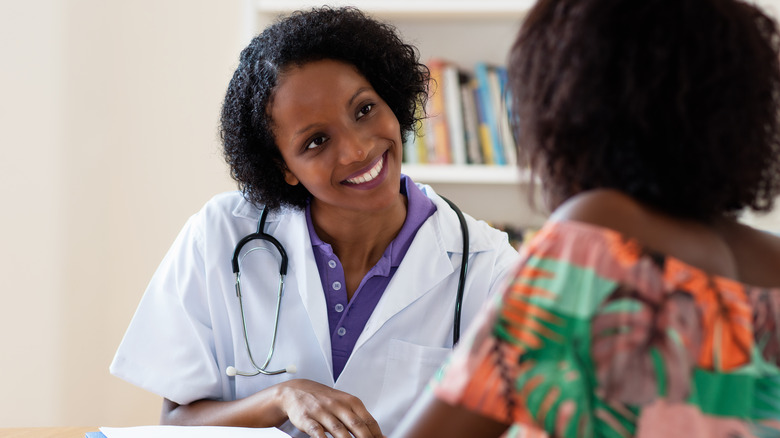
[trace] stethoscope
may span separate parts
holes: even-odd
[[[297,370],[296,365],[290,365],[285,368],[277,370],[270,370],[266,369],[272,358],[278,331],[279,318],[284,285],[284,279],[287,273],[288,257],[283,245],[275,238],[264,231],[268,210],[263,208],[257,227],[257,231],[242,238],[235,247],[231,263],[235,279],[235,289],[239,304],[244,340],[250,362],[254,368],[255,372],[246,372],[237,370],[234,366],[228,366],[225,371],[228,376],[232,377],[236,376],[275,375],[286,373],[294,374]],[[270,347],[266,358],[262,366],[258,366],[253,357],[249,342],[240,284],[240,261],[248,254],[261,248],[254,248],[248,251],[241,258],[239,255],[242,248],[252,240],[262,240],[271,243],[278,251],[281,259],[280,266],[274,324]],[[453,346],[459,341],[461,321],[461,310],[468,265],[469,231],[462,211],[452,202],[446,198],[441,197],[455,212],[459,221],[463,239],[462,257],[457,290],[453,323]]]

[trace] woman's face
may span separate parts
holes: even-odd
[[[296,67],[281,75],[269,108],[275,139],[285,163],[285,180],[289,185],[302,184],[313,196],[312,203],[321,208],[326,206],[349,210],[375,210],[385,208],[399,199],[402,142],[399,123],[394,113],[362,75],[352,65],[332,60],[320,60]]]

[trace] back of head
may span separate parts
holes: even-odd
[[[581,191],[597,188],[614,188],[672,215],[705,220],[749,209],[768,212],[780,190],[780,66],[778,60],[779,38],[776,23],[755,6],[732,0],[539,0],[527,17],[512,50],[508,66],[520,153],[540,175],[555,205]]]

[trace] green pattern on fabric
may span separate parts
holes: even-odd
[[[637,301],[638,300],[627,298],[613,300],[608,303],[601,309],[601,313],[605,314],[608,313],[632,313],[637,312],[642,310],[642,304]]]
[[[744,419],[751,418],[751,408],[754,395],[754,385],[755,377],[747,374],[735,374],[715,373],[695,368],[693,375],[693,382],[697,389],[697,398],[696,403],[702,412],[716,416],[733,417]]]
[[[519,279],[529,285],[544,289],[559,296],[553,303],[542,297],[534,297],[530,302],[546,306],[550,305],[557,311],[575,318],[590,318],[595,312],[601,303],[615,287],[616,283],[611,280],[600,277],[593,269],[579,267],[565,261],[548,258],[532,257],[528,261],[528,266],[556,273],[552,278]]]
[[[636,429],[636,419],[638,415],[637,411],[622,407],[622,412],[609,405],[599,397],[595,399],[596,416],[594,423],[595,435],[599,437],[617,437],[624,438],[634,436]]]
[[[780,421],[780,375],[777,374],[757,379],[755,385],[755,398],[753,408],[751,414],[752,418],[758,420],[771,420]]]
[[[664,364],[664,360],[658,348],[654,347],[650,349],[650,353],[653,363],[655,371],[658,395],[664,398],[667,394],[667,384],[666,373]]]

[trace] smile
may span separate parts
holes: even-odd
[[[373,167],[363,174],[352,178],[347,179],[346,182],[352,184],[362,184],[374,180],[380,173],[383,168],[384,164],[384,156],[382,156]]]

